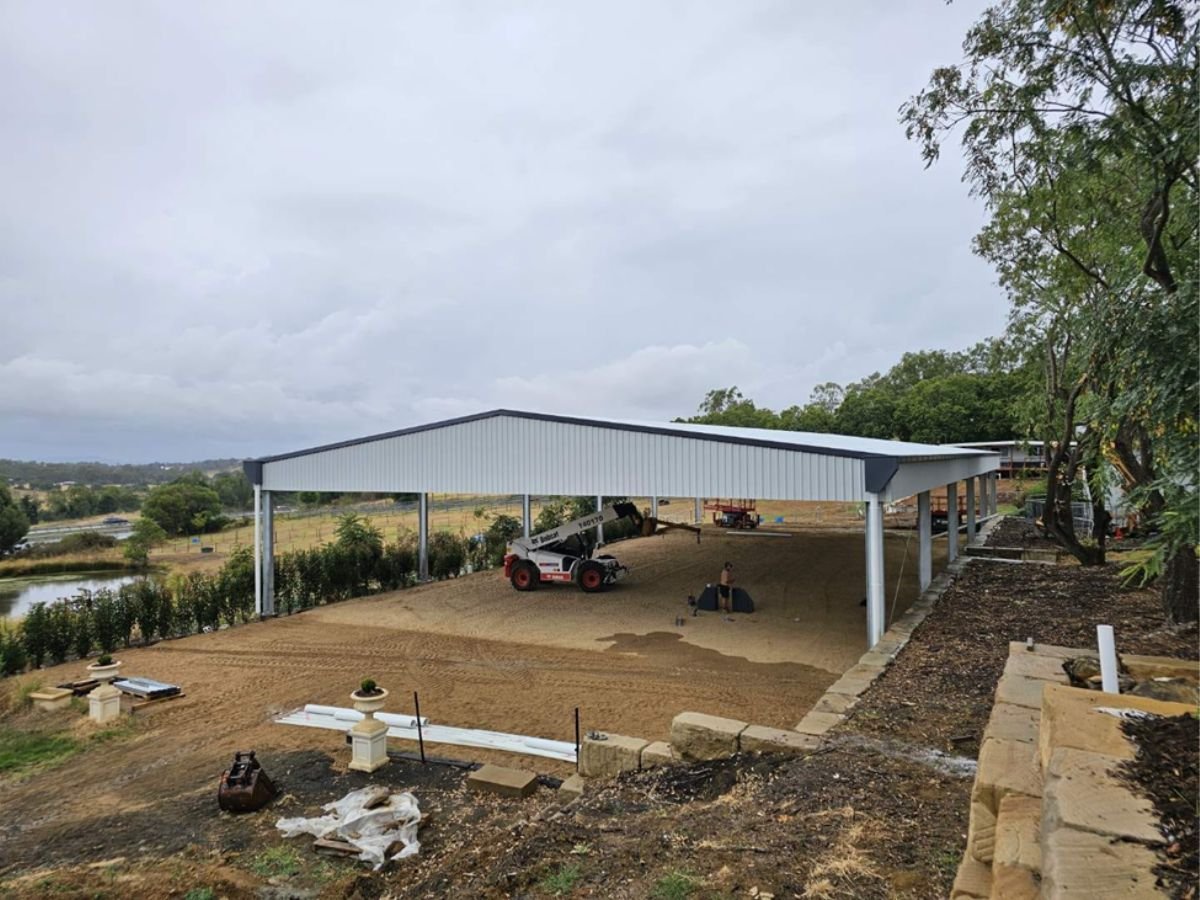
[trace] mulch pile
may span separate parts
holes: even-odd
[[[1154,868],[1160,884],[1176,900],[1194,900],[1197,896],[1197,879],[1200,872],[1200,819],[1197,812],[1197,799],[1200,795],[1200,720],[1190,714],[1176,717],[1150,716],[1126,719],[1122,724],[1124,732],[1136,746],[1136,759],[1121,763],[1117,775],[1135,791],[1152,802],[1165,842],[1157,851],[1161,862]]]
[[[1198,635],[1196,625],[1173,627],[1164,625],[1164,615],[1157,592],[1124,587],[1118,565],[1095,567],[1015,565],[978,561],[969,566],[950,587],[902,653],[865,697],[870,702],[855,709],[854,719],[857,729],[904,739],[949,752],[975,757],[993,702],[994,691],[1008,657],[1008,643],[1033,637],[1037,643],[1084,648],[1095,647],[1095,625],[1112,624],[1120,653],[1197,658]]]

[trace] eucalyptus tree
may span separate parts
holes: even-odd
[[[1111,460],[1158,540],[1142,575],[1166,573],[1164,599],[1168,613],[1178,620],[1197,616],[1196,584],[1198,416],[1197,247],[1198,154],[1197,7],[1173,0],[1004,0],[988,9],[966,35],[963,62],[935,70],[927,87],[901,108],[901,119],[931,165],[951,132],[961,131],[965,160],[964,180],[989,208],[990,221],[976,241],[977,251],[995,264],[1013,302],[1010,338],[1045,361],[1046,386],[1036,418],[1054,446],[1048,482],[1047,528],[1084,563],[1104,561],[1102,539],[1090,544],[1076,536],[1070,521],[1070,483],[1081,468],[1102,479],[1101,454]]]

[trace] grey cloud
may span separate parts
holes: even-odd
[[[64,7],[20,0],[0,8],[0,292],[0,456],[151,458],[257,454],[503,405],[654,419],[689,413],[708,388],[733,383],[774,407],[804,402],[813,383],[854,380],[919,347],[967,345],[1003,327],[1004,306],[989,271],[968,250],[982,215],[958,181],[953,157],[927,173],[896,123],[896,107],[956,50],[975,9],[909,0],[825,8],[797,3],[432,5],[283,3]]]

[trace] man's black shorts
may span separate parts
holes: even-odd
[[[724,599],[730,599],[730,585],[718,585],[719,592],[719,596]]]

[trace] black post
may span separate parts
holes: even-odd
[[[580,738],[580,710],[577,706],[574,710],[575,738],[576,762],[576,768],[578,772],[579,766]]]
[[[422,725],[421,718],[418,693],[414,690],[414,703],[419,745],[420,755],[422,763],[425,764],[426,760],[423,739]]]

